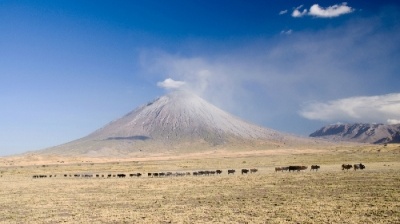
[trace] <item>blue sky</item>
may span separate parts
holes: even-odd
[[[0,155],[10,155],[57,145],[82,137],[167,92],[165,88],[177,83],[193,90],[208,101],[225,110],[248,121],[277,130],[306,136],[323,125],[340,122],[400,123],[400,3],[395,1],[296,1],[291,0],[267,1],[149,1],[14,1],[0,0]]]

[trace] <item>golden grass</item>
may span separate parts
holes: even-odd
[[[386,146],[366,146],[330,148],[322,153],[270,154],[244,154],[240,157],[211,157],[161,159],[148,161],[94,162],[86,162],[59,164],[55,161],[48,165],[23,165],[14,159],[14,165],[9,165],[10,158],[0,160],[0,223],[188,223],[400,223],[400,148],[397,144]],[[132,173],[134,172],[191,171],[223,169],[223,174],[219,176],[147,178],[147,175],[139,178],[84,178],[64,177],[63,174],[87,173],[100,174]],[[317,172],[305,171],[292,173],[284,172],[275,173],[274,166],[319,164],[322,168]],[[360,163],[366,164],[366,169],[361,171],[341,171],[341,163]],[[255,174],[241,175],[238,171],[242,168],[258,168],[259,172]],[[53,178],[33,179],[33,174],[52,174]],[[237,174],[228,176],[226,169],[236,168]]]

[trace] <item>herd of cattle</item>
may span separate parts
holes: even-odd
[[[203,176],[218,175],[222,174],[223,170],[204,170],[206,171],[183,172],[159,172],[147,173],[147,177],[155,177],[153,178],[162,177],[167,177],[176,176],[174,177],[183,176]],[[115,177],[120,178],[124,178],[128,176],[131,177],[140,177],[144,175],[141,173],[132,173],[128,174],[120,173],[118,174],[65,174],[61,176],[66,177],[73,177],[90,178],[94,177],[99,178],[110,178]],[[287,171],[291,172],[305,170],[309,168],[306,166],[288,166],[286,167],[275,167],[275,172],[282,171]],[[365,165],[361,164],[353,164],[355,165],[347,164],[342,164],[342,170],[348,170],[352,168],[356,170],[360,169],[361,170],[365,169]],[[241,169],[241,173],[242,175],[250,173],[250,174],[255,173],[259,170],[254,168],[252,169]],[[33,175],[34,179],[38,178],[57,177],[57,175]],[[311,165],[310,171],[318,171],[321,167],[318,165]],[[228,175],[234,175],[237,171],[234,169],[230,169],[226,171]]]
[[[205,170],[205,171],[183,172],[159,172],[147,173],[148,178],[149,177],[167,177],[176,176],[174,177],[183,176],[203,176],[218,175],[222,174],[223,170]],[[141,173],[132,173],[128,174],[120,173],[118,174],[65,174],[61,176],[68,177],[73,177],[90,178],[94,177],[99,178],[110,178],[115,177],[120,178],[124,178],[128,176],[131,177],[140,177],[144,175]],[[259,170],[254,168],[252,169],[241,169],[241,174],[255,173]],[[32,176],[34,179],[38,178],[57,177],[57,175],[34,175]],[[228,171],[228,175],[231,174],[235,174],[236,170],[232,169],[231,169],[229,170]]]

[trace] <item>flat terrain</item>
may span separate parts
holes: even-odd
[[[367,145],[330,148],[319,152],[293,150],[294,154],[288,152],[274,151],[213,156],[209,154],[184,157],[157,157],[150,160],[140,159],[121,159],[117,161],[83,158],[56,158],[40,161],[27,161],[21,158],[0,158],[0,223],[238,223],[400,223],[400,145],[376,146]],[[218,169],[223,171],[222,175],[193,176],[147,177],[148,172],[188,172]],[[304,165],[310,167],[313,163],[321,166],[320,171],[275,172],[274,167],[293,165]],[[365,170],[341,171],[341,164],[346,163],[353,164],[361,162],[367,166]],[[107,178],[107,175],[138,173],[146,174],[141,177]],[[258,168],[258,173],[240,175],[241,168]],[[99,175],[90,178],[74,177],[74,174]],[[32,175],[47,175],[47,178],[33,179]],[[233,176],[227,174],[227,169],[237,169]]]

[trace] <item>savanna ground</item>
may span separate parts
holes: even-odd
[[[188,157],[169,158],[164,159],[97,162],[86,158],[79,162],[57,161],[42,163],[35,165],[9,158],[0,159],[0,223],[186,223],[400,223],[400,145],[376,146],[362,146],[338,147],[315,153],[269,153],[244,154],[240,156],[206,156],[198,158]],[[151,178],[147,177],[148,172],[190,172],[200,170],[215,170],[223,169],[222,175]],[[143,177],[109,178],[86,178],[64,177],[64,174],[98,174],[137,173],[145,173]],[[317,164],[322,167],[318,172],[304,171],[291,173],[274,171],[274,167],[292,165],[310,165]],[[361,171],[341,171],[341,164],[346,163],[354,164],[361,162],[366,165],[366,169]],[[258,168],[259,172],[242,176],[239,172],[241,168]],[[32,179],[35,174],[53,175],[53,178]],[[227,169],[236,169],[236,175],[227,175]]]

